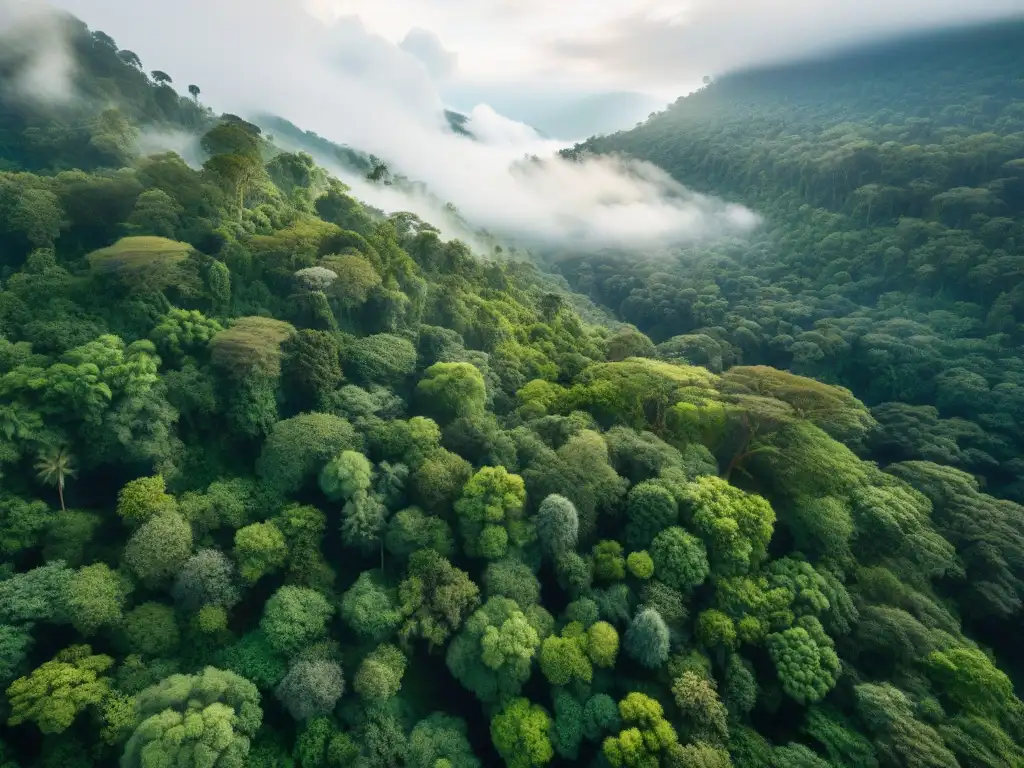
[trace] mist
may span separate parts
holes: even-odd
[[[483,104],[471,112],[469,126],[477,141],[451,133],[443,117],[443,103],[427,68],[408,51],[366,31],[357,17],[347,17],[328,23],[284,0],[184,0],[164,5],[158,13],[130,0],[61,0],[60,5],[140,55],[146,69],[160,69],[172,75],[180,92],[193,82],[202,88],[202,100],[216,110],[245,115],[273,113],[333,141],[385,158],[392,170],[427,185],[434,195],[456,206],[464,219],[497,235],[525,242],[563,247],[588,246],[643,248],[748,231],[757,225],[758,216],[743,207],[690,192],[652,165],[605,157],[575,164],[555,158],[554,153],[564,145],[541,139],[530,127],[508,120]],[[424,202],[397,198],[384,210],[407,210]]]
[[[13,95],[23,99],[43,104],[62,103],[72,99],[74,95],[72,84],[74,65],[72,54],[66,42],[66,27],[46,6],[32,0],[0,0],[0,63],[9,58],[20,63],[12,83]]]

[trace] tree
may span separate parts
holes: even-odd
[[[624,647],[627,654],[639,663],[648,668],[655,669],[663,665],[668,659],[670,638],[668,629],[662,617],[653,609],[648,608],[639,611],[631,622],[624,639]]]
[[[202,136],[200,143],[203,150],[212,156],[225,155],[234,155],[257,158],[259,154],[259,129],[236,118],[223,120],[208,131]]]
[[[125,565],[142,581],[149,586],[155,586],[167,581],[177,573],[191,555],[193,540],[192,530],[186,520],[176,513],[171,512],[156,515],[145,522],[130,538],[124,550]]]
[[[942,738],[935,729],[915,718],[913,703],[904,692],[888,683],[856,685],[855,690],[857,711],[872,736],[881,755],[893,764],[931,766],[938,768],[956,768],[959,763],[943,742]]]
[[[732,619],[723,612],[716,609],[710,609],[702,612],[698,617],[696,628],[697,639],[704,648],[711,649],[721,646],[727,649],[734,649],[737,645],[738,635],[736,626]]]
[[[593,674],[591,663],[587,655],[589,635],[584,631],[582,624],[570,623],[563,630],[561,636],[551,635],[544,639],[539,653],[539,667],[552,686],[565,686],[576,680],[586,683],[591,682]]]
[[[204,173],[220,184],[223,191],[235,199],[238,221],[242,219],[245,209],[246,196],[259,180],[264,178],[265,171],[258,157],[240,154],[216,154],[203,164]]]
[[[131,214],[126,223],[126,229],[131,235],[154,236],[173,240],[181,227],[181,218],[184,213],[183,207],[163,190],[153,189],[144,192],[140,195]]]
[[[58,445],[45,448],[39,455],[35,466],[38,478],[47,485],[56,486],[58,493],[62,511],[66,511],[64,496],[65,483],[67,478],[74,478],[77,473],[75,466],[75,459],[66,445]]]
[[[166,493],[166,484],[162,475],[139,478],[128,482],[118,493],[117,512],[122,519],[133,525],[139,525],[158,515],[168,513],[178,513],[178,506],[174,497]]]
[[[276,651],[262,631],[256,630],[246,634],[234,644],[222,650],[218,655],[219,665],[254,683],[262,689],[272,691],[288,672],[288,666],[283,656]]]
[[[446,663],[453,676],[484,703],[496,703],[518,695],[522,686],[530,676],[533,660],[539,648],[541,637],[536,628],[513,601],[502,597],[492,597],[466,621],[465,625],[449,646],[446,656]]]
[[[561,692],[555,695],[554,708],[555,719],[553,743],[559,755],[567,759],[574,760],[578,758],[579,748],[583,739],[583,706],[572,696],[566,692]]]
[[[0,553],[10,556],[34,547],[40,543],[46,532],[54,523],[54,515],[49,505],[41,501],[28,501],[15,496],[0,500]]]
[[[432,649],[443,644],[454,632],[458,631],[467,615],[479,605],[479,589],[466,572],[452,566],[450,562],[433,550],[423,549],[413,554],[409,560],[407,577],[399,586],[399,606],[405,620],[400,632],[402,638],[407,642],[418,637],[425,638]]]
[[[551,741],[552,719],[544,708],[524,698],[517,698],[509,702],[493,719],[491,725],[491,737],[495,747],[510,768],[531,768],[544,765],[551,761],[554,756],[554,749]]]
[[[150,601],[137,606],[125,616],[123,629],[130,648],[143,656],[156,657],[171,656],[178,650],[180,639],[180,632],[174,612],[171,607],[161,603]]]
[[[169,312],[162,316],[149,335],[150,340],[154,342],[161,353],[171,359],[180,361],[187,355],[203,358],[212,341],[224,329],[218,321],[208,317],[198,310],[187,310],[172,308]]]
[[[962,610],[973,615],[1010,615],[1016,612],[1024,601],[1024,587],[1008,564],[1017,561],[1024,550],[1024,538],[1015,523],[1021,513],[1021,507],[1007,500],[998,500],[980,491],[976,477],[950,467],[940,467],[930,462],[910,461],[890,466],[888,470],[912,485],[932,502],[934,527],[950,544],[954,545],[966,571],[966,577],[956,597]]]
[[[483,375],[477,368],[469,363],[455,362],[438,362],[426,369],[417,387],[417,396],[427,414],[443,424],[461,417],[472,418],[479,418],[484,415],[487,397]]]
[[[610,669],[615,666],[619,648],[619,634],[612,625],[604,621],[597,621],[587,628],[586,643],[586,650],[589,657],[595,666]]]
[[[525,486],[521,477],[509,473],[504,467],[483,467],[465,485],[461,498],[456,502],[455,507],[467,554],[471,556],[497,559],[503,557],[510,543],[513,547],[522,547],[533,539],[533,525],[523,519],[523,506],[525,502]]]
[[[193,617],[191,624],[200,634],[213,636],[218,639],[225,636],[228,625],[228,617],[226,609],[221,606],[209,605],[203,605]]]
[[[290,504],[284,508],[274,520],[274,525],[283,533],[288,549],[288,582],[316,589],[328,590],[333,587],[335,575],[333,570],[323,557],[321,546],[327,526],[326,515],[319,509],[310,505]]]
[[[417,723],[410,734],[406,765],[410,768],[437,768],[442,765],[448,768],[479,768],[479,761],[473,752],[467,736],[467,726],[464,720],[436,712]]]
[[[344,419],[324,413],[304,413],[276,424],[264,444],[257,466],[257,472],[267,486],[280,495],[286,495],[297,492],[309,478],[319,472],[329,460],[347,450],[351,451],[360,447],[360,439],[350,423]]]
[[[68,647],[28,675],[13,682],[6,690],[11,709],[8,725],[15,726],[27,721],[33,721],[44,734],[58,734],[67,730],[82,711],[89,707],[98,705],[110,692],[110,680],[102,676],[115,662],[110,656],[93,655],[90,645]]]
[[[722,575],[743,574],[766,558],[766,549],[774,529],[775,515],[769,503],[761,496],[746,493],[717,477],[704,476],[687,486],[685,494],[688,521],[707,546],[712,573]]]
[[[832,763],[845,762],[877,768],[879,762],[874,748],[871,742],[865,735],[854,729],[852,722],[837,711],[831,708],[818,705],[811,708],[807,716],[803,731],[824,747],[826,754]]]
[[[290,586],[283,586],[274,593],[265,605],[260,627],[273,647],[280,652],[289,655],[293,655],[310,643],[323,637],[327,630],[327,622],[335,610],[320,593],[306,588]]]
[[[174,765],[245,765],[250,748],[250,740],[256,735],[262,720],[259,692],[251,682],[231,672],[207,666],[201,673],[193,675],[173,675],[139,693],[135,703],[135,728],[125,746],[120,764],[126,768],[142,768],[151,764]]]
[[[589,697],[584,706],[582,723],[584,736],[591,742],[600,742],[605,733],[617,733],[622,725],[617,704],[608,694],[599,693]]]
[[[619,712],[624,728],[617,736],[605,738],[602,747],[602,754],[614,768],[625,766],[632,768],[658,764],[660,755],[678,744],[677,732],[664,717],[664,710],[656,700],[637,692],[632,692],[619,702]]]
[[[7,685],[23,670],[24,662],[33,643],[32,635],[22,627],[17,627],[6,624],[0,624],[0,684]]]
[[[325,495],[336,501],[348,502],[358,494],[366,494],[372,486],[372,464],[364,455],[355,451],[343,451],[325,465],[319,476],[319,484]]]
[[[536,521],[538,539],[546,553],[554,558],[576,549],[579,530],[579,518],[577,510],[571,501],[558,494],[550,494],[541,504],[538,510]]]
[[[255,582],[265,575],[276,570],[285,564],[288,553],[287,546],[283,533],[272,523],[255,523],[240,529],[236,532],[234,540],[234,554],[242,579],[250,584]]]
[[[805,617],[798,620],[798,625],[768,636],[766,642],[784,691],[800,703],[818,701],[835,686],[840,670],[840,662],[834,650],[832,641],[825,633],[818,621],[812,617]]]
[[[399,609],[397,591],[385,585],[379,572],[363,571],[349,590],[344,594],[341,604],[341,615],[348,626],[363,638],[379,642],[391,636],[403,621],[403,616]]]
[[[118,58],[122,60],[127,65],[132,67],[137,70],[142,71],[142,64],[137,54],[129,50],[122,50],[117,53]]]
[[[336,662],[325,660],[310,660],[300,659],[293,664],[289,671],[277,686],[275,694],[295,720],[306,721],[318,716],[328,714],[332,711],[344,692],[344,676],[341,668]]]
[[[617,581],[625,578],[625,559],[622,555],[623,549],[621,544],[613,539],[599,542],[593,547],[592,552],[594,567],[594,576],[601,581]]]
[[[346,370],[351,369],[360,383],[393,386],[399,385],[415,370],[417,358],[415,348],[408,339],[396,335],[384,333],[356,339],[346,350]]]
[[[626,557],[626,565],[627,569],[632,576],[643,581],[647,581],[653,577],[655,568],[653,560],[647,551],[641,550],[642,551],[632,552]]]
[[[367,706],[373,707],[382,705],[401,691],[401,682],[407,666],[407,659],[399,649],[392,645],[381,645],[366,656],[360,664],[354,682],[354,689],[362,698]]]
[[[455,549],[451,528],[442,518],[426,514],[423,510],[417,507],[410,507],[398,512],[389,519],[384,541],[386,549],[393,555],[400,558],[407,558],[417,551],[426,548],[432,549],[445,558],[451,555]]]
[[[115,285],[135,295],[146,295],[160,293],[172,287],[187,294],[198,288],[198,279],[188,268],[189,258],[193,251],[189,244],[154,235],[127,236],[108,247],[97,250],[87,255],[91,271],[101,279],[116,281]]]
[[[523,561],[513,558],[507,558],[488,563],[483,573],[483,587],[487,597],[501,596],[513,600],[524,610],[541,602],[541,584],[532,570]]]
[[[372,169],[366,175],[367,180],[374,182],[383,181],[386,185],[391,183],[387,180],[390,174],[387,164],[378,158],[371,156]]]
[[[29,188],[23,189],[16,204],[10,212],[6,228],[14,232],[20,232],[30,244],[36,248],[52,248],[54,243],[68,223],[65,218],[59,198],[50,190]]]
[[[298,734],[293,755],[304,768],[323,768],[327,766],[342,766],[351,765],[359,756],[359,748],[348,734],[340,732],[328,717],[317,717],[305,724]]]
[[[854,443],[862,439],[874,425],[874,421],[867,409],[848,389],[831,385],[766,366],[734,366],[722,375],[726,391],[767,396],[789,404],[799,418],[807,420],[838,440]]]
[[[364,305],[373,293],[382,283],[381,276],[366,257],[356,254],[326,256],[320,261],[321,265],[336,274],[338,279],[332,282],[328,296],[340,305],[346,317],[351,317],[352,313]]]
[[[64,604],[76,628],[84,635],[91,635],[104,626],[115,625],[120,622],[125,602],[131,588],[126,579],[101,562],[78,569],[67,582],[63,598]]]
[[[343,378],[340,362],[341,350],[334,336],[324,331],[302,329],[284,345],[284,377],[290,391],[298,404],[314,407],[321,406],[332,392],[337,389]]]
[[[341,530],[343,542],[348,546],[360,549],[368,553],[379,549],[382,569],[384,565],[384,555],[383,540],[388,512],[378,495],[362,491],[353,495],[345,505],[342,511],[342,523]]]
[[[151,72],[152,80],[161,85],[168,85],[173,82],[172,78],[164,72],[159,70],[155,70]]]
[[[728,712],[718,697],[713,680],[688,670],[672,684],[672,694],[677,706],[684,716],[688,731],[691,740],[714,745],[726,743],[728,735]]]
[[[684,594],[688,593],[705,581],[710,571],[705,547],[703,542],[679,527],[671,527],[663,530],[656,535],[651,546],[651,556],[654,566],[654,573],[660,581]]]
[[[373,766],[381,766],[402,765],[407,749],[406,732],[397,716],[389,711],[376,709],[367,712],[359,724],[355,733],[363,748],[366,764]]]
[[[927,672],[937,682],[941,694],[956,710],[983,717],[995,718],[1019,705],[1015,700],[1012,682],[982,651],[972,648],[951,648],[945,651],[932,651],[925,660]]]
[[[196,85],[192,84],[188,86],[188,91],[198,105],[199,97],[201,93],[201,89]]]
[[[587,540],[595,534],[598,513],[616,515],[627,486],[626,481],[618,476],[609,463],[608,446],[600,434],[590,429],[585,429],[573,435],[552,455],[550,451],[539,450],[522,474],[528,484],[531,496],[544,498],[551,493],[559,493],[573,502],[579,513],[580,539]],[[525,453],[538,450],[524,445]]]
[[[414,498],[426,509],[433,510],[438,509],[453,501],[471,477],[472,473],[472,465],[460,456],[444,449],[440,448],[428,452],[414,472],[412,478]],[[417,442],[433,438],[433,430],[426,430],[427,424],[422,423],[417,426],[424,427],[412,438]],[[414,442],[410,449],[416,451],[418,447]],[[436,426],[433,421],[423,420],[430,425]]]
[[[196,612],[204,606],[216,606],[228,609],[232,607],[242,598],[235,580],[236,576],[234,566],[228,557],[217,549],[202,549],[186,561],[177,576],[173,590],[174,598],[185,611]]]
[[[607,359],[611,361],[621,361],[630,358],[653,357],[655,353],[655,346],[651,339],[634,327],[624,326],[613,336],[607,342],[608,346]]]
[[[264,317],[242,317],[234,320],[229,327],[214,336],[211,343],[211,361],[228,376],[241,381],[253,373],[275,380],[281,373],[282,345],[296,333],[296,329],[287,322]]]
[[[632,550],[647,548],[658,533],[678,521],[678,506],[671,492],[661,484],[651,481],[646,481],[633,486],[627,497],[627,508],[626,543]]]
[[[66,621],[63,596],[67,593],[67,586],[73,574],[63,561],[57,560],[0,581],[0,620],[10,624],[19,624],[40,621]]]

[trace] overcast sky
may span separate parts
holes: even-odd
[[[671,98],[706,74],[719,74],[722,70],[889,33],[1024,12],[1023,0],[316,0],[321,13],[359,14],[369,29],[397,42],[413,27],[432,31],[448,50],[458,53],[457,76],[473,80],[535,80],[542,83],[561,80],[587,87],[625,88],[658,93]]]
[[[358,15],[367,30],[422,57],[436,78],[461,82],[529,85],[543,91],[571,87],[585,90],[626,89],[652,93],[671,101],[704,75],[887,34],[1024,12],[1024,0],[306,0],[308,7],[324,19],[345,15]],[[145,19],[160,31],[162,18],[178,4],[153,0],[56,0],[94,24],[120,29],[122,36],[133,37],[123,9],[134,6],[133,20]],[[236,4],[241,15],[278,0],[252,0]],[[292,0],[283,4],[298,13],[303,0]]]

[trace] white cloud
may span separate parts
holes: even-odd
[[[399,47],[420,61],[434,79],[444,79],[451,75],[455,70],[458,58],[457,54],[447,50],[439,37],[432,31],[417,27],[410,30],[401,43]]]
[[[65,42],[64,21],[53,14],[51,9],[33,0],[0,0],[0,60],[18,61],[18,70],[14,80],[14,87],[20,97],[45,103],[62,102],[71,98],[73,93],[71,82],[73,71],[73,57]]]
[[[558,0],[316,0],[325,12],[360,15],[369,29],[397,43],[414,27],[433,30],[459,57],[459,76],[488,81],[531,80],[540,83],[560,82],[582,87],[625,88],[667,95],[666,89],[685,93],[702,75],[836,46],[875,36],[1024,12],[1024,0]]]
[[[591,77],[628,82],[679,84],[702,74],[718,74],[741,67],[777,62],[878,38],[961,23],[990,20],[1024,12],[1024,0],[800,0],[695,0],[684,5],[659,3],[624,14],[612,22],[549,42],[548,53],[558,57],[563,68]]]
[[[441,101],[428,74],[415,58],[380,36],[369,34],[357,18],[343,17],[328,26],[283,0],[177,0],[162,7],[156,19],[153,10],[131,0],[61,0],[63,5],[139,54],[146,67],[166,70],[179,84],[196,83],[202,88],[205,103],[236,114],[273,113],[328,138],[385,158],[395,170],[424,183],[439,197],[454,204],[472,224],[534,242],[642,246],[748,228],[754,221],[752,214],[719,201],[690,194],[652,166],[628,166],[608,159],[575,164],[549,159],[557,146],[483,107],[473,111],[471,127],[485,140],[477,142],[451,134],[444,126]],[[526,153],[549,157],[542,165],[515,166]]]

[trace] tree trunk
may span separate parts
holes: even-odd
[[[59,497],[62,511],[66,511],[63,492],[64,485],[63,478],[59,478],[57,483]]]

